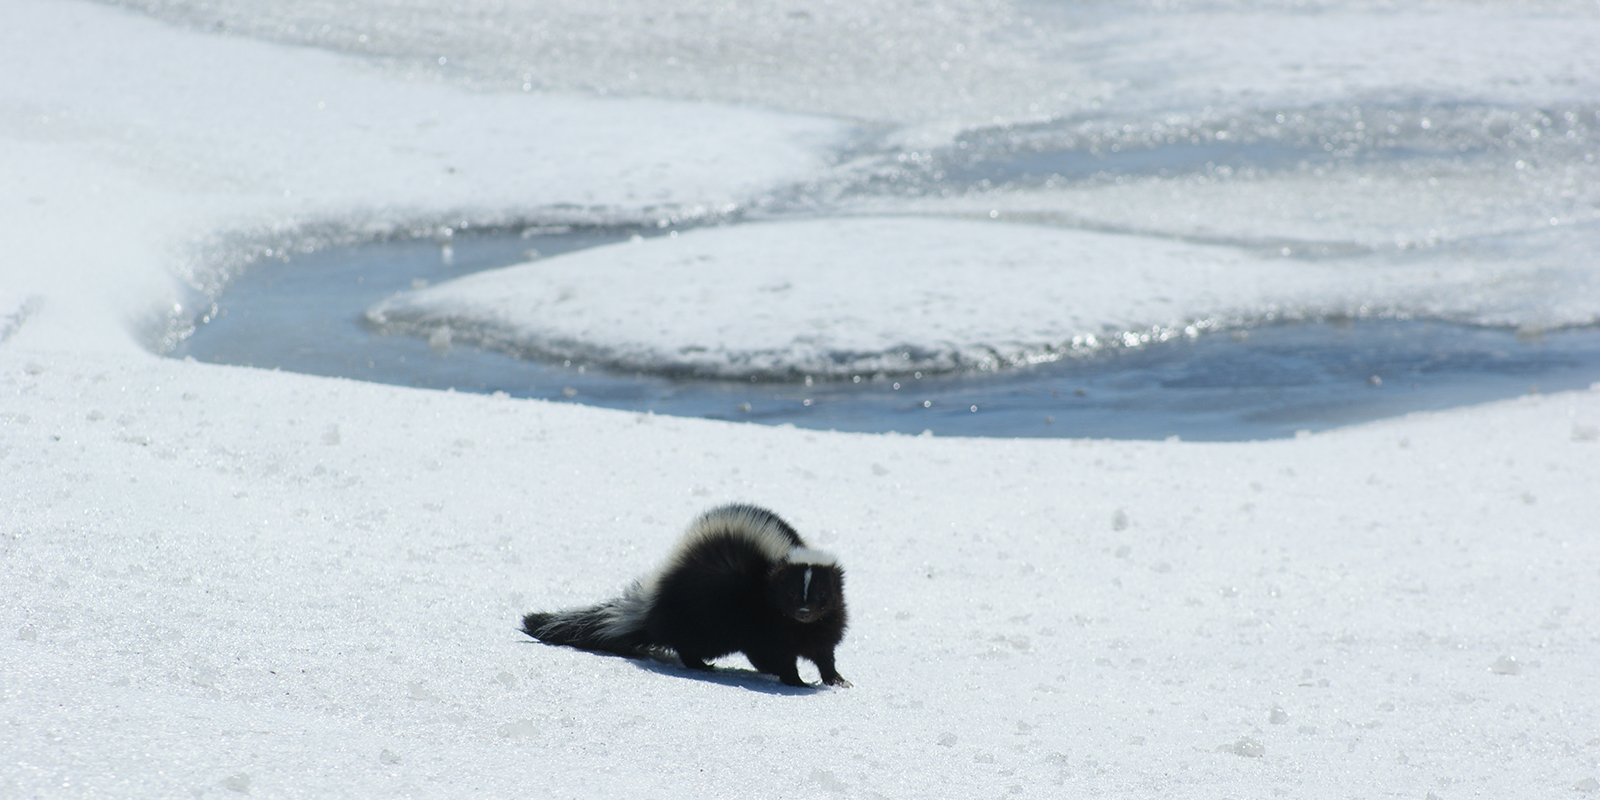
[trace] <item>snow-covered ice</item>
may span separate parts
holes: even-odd
[[[1178,327],[1208,312],[1241,310],[1293,299],[1318,277],[1281,277],[1268,298],[1264,289],[1284,267],[1226,249],[1053,228],[923,218],[840,218],[746,224],[613,245],[475,275],[388,298],[367,311],[367,319],[390,330],[450,331],[457,341],[477,341],[548,358],[586,360],[625,369],[696,373],[729,378],[929,372],[1049,360],[1109,329],[1133,327],[1150,316]],[[888,262],[912,265],[911,271],[875,268]],[[651,275],[651,281],[629,281],[630,275]]]
[[[849,435],[663,417],[499,397],[425,391],[160,358],[149,350],[232,270],[294,248],[439,227],[569,218],[649,220],[731,215],[797,183],[850,182],[852,147],[948,146],[978,127],[1085,112],[1204,115],[1198,105],[1404,101],[1583,110],[1600,86],[1600,14],[1584,3],[1319,4],[775,3],[596,2],[548,12],[493,3],[157,3],[126,9],[69,0],[10,0],[0,12],[0,577],[0,793],[8,797],[301,796],[1265,796],[1548,797],[1593,790],[1600,775],[1600,500],[1600,390],[1539,395],[1272,442],[1220,444]],[[1352,164],[1327,173],[1157,179],[912,197],[849,195],[837,207],[885,216],[703,228],[610,249],[643,270],[706,254],[747,268],[707,274],[756,298],[780,267],[754,258],[793,233],[789,254],[811,271],[834,243],[898,234],[881,252],[879,287],[942,257],[938,278],[998,309],[949,341],[1019,342],[1034,307],[979,282],[1006,255],[1055,246],[1140,262],[1108,277],[1040,288],[1063,302],[1037,342],[1093,326],[1294,302],[1310,308],[1385,294],[1410,304],[1441,269],[1441,314],[1477,311],[1529,326],[1583,322],[1594,309],[1591,160],[1535,143],[1523,169],[1500,138],[1493,165],[1455,163],[1435,206],[1366,208],[1371,178],[1417,194],[1430,176]],[[522,612],[602,599],[655,564],[696,512],[731,499],[770,505],[846,566],[853,625],[838,655],[850,690],[788,690],[729,658],[716,676],[533,644],[515,630]],[[1272,260],[1281,221],[1297,241],[1365,246],[1357,261]],[[528,266],[570,271],[591,319],[618,312],[591,291],[599,250]],[[878,321],[837,328],[850,347],[898,332]],[[789,337],[807,317],[785,306],[766,332]],[[1347,214],[1289,202],[1321,186]],[[619,303],[673,288],[638,275]],[[826,293],[798,269],[788,291]],[[981,263],[968,276],[949,265],[966,252]],[[929,213],[967,217],[930,230]]]
[[[366,319],[380,330],[449,337],[533,357],[594,363],[621,370],[703,375],[724,378],[871,375],[982,369],[1055,360],[1126,332],[1191,335],[1272,319],[1428,313],[1433,318],[1537,327],[1600,320],[1600,298],[1568,293],[1565,304],[1553,309],[1547,299],[1563,277],[1600,287],[1575,268],[1552,275],[1537,263],[1490,270],[1468,259],[1450,259],[1441,264],[1387,263],[1353,272],[1345,262],[1294,261],[1244,248],[1048,227],[942,218],[853,217],[745,224],[607,246],[478,274],[387,298],[366,311]]]

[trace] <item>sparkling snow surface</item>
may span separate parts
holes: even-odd
[[[152,353],[234,271],[293,249],[449,227],[555,219],[694,220],[780,209],[806,184],[857,219],[746,223],[612,248],[636,268],[598,295],[597,251],[523,266],[571,275],[576,327],[613,315],[634,328],[614,349],[657,340],[654,295],[694,310],[705,280],[737,281],[741,317],[782,312],[739,344],[754,358],[799,342],[793,327],[831,319],[829,348],[884,355],[913,333],[959,359],[978,341],[1007,357],[1097,326],[1365,303],[1534,328],[1595,320],[1593,98],[1600,97],[1600,12],[1584,3],[1074,4],[982,2],[586,3],[555,9],[491,2],[153,2],[118,8],[69,0],[9,0],[0,11],[0,639],[0,797],[631,796],[1583,797],[1600,785],[1600,390],[1544,395],[1258,444],[952,439],[809,432],[394,387],[164,359]],[[715,676],[533,644],[515,630],[521,613],[605,599],[654,566],[696,512],[733,499],[770,505],[846,566],[853,623],[838,660],[853,689],[789,690],[730,657]],[[1349,141],[1391,154],[1240,176],[1217,171],[1055,184],[1041,176],[945,194],[916,170],[981,171],[1039,142],[1163,146],[1193,135],[1255,137],[1304,111],[1308,148]],[[988,314],[900,330],[812,298],[803,312],[759,298],[849,277],[876,293],[900,278],[936,316],[940,281],[993,305]],[[1407,161],[1408,142],[1361,144],[1356,125],[1425,115],[1467,145],[1466,156]],[[1049,280],[1026,262],[1039,250],[1076,252],[1082,274]],[[675,287],[671,269],[703,255],[731,265]],[[1031,317],[1034,295],[1060,299],[1061,320]],[[991,273],[1017,258],[1019,300]],[[660,336],[661,354],[710,342]],[[871,251],[883,275],[844,269]],[[490,304],[464,287],[453,303]]]

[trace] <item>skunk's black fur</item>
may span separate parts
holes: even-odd
[[[654,575],[633,583],[621,597],[591,607],[552,613],[530,613],[523,620],[523,631],[542,642],[630,656],[645,655],[652,647],[673,649],[687,668],[711,669],[704,661],[741,651],[758,671],[778,676],[785,684],[804,687],[795,662],[800,655],[815,663],[825,684],[849,686],[835,669],[834,651],[847,625],[842,570],[832,556],[807,547],[792,527],[769,510],[747,505],[728,505],[705,512],[690,526],[671,557]]]

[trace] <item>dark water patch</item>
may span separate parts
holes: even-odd
[[[415,239],[394,239],[352,246],[338,246],[253,265],[230,283],[191,336],[175,344],[169,355],[211,362],[282,369],[316,375],[343,376],[380,382],[444,388],[454,383],[438,384],[430,378],[405,379],[419,353],[416,342],[403,337],[375,336],[358,323],[365,306],[393,294],[498,267],[668,232],[658,227],[555,225],[523,228],[515,232],[483,231]],[[453,364],[433,364],[433,368],[449,375]],[[431,353],[423,341],[420,354]]]
[[[418,387],[511,395],[653,413],[849,431],[973,436],[1220,440],[1275,438],[1424,410],[1449,408],[1543,391],[1582,388],[1600,380],[1600,330],[1588,328],[1521,337],[1508,330],[1419,321],[1284,324],[1113,350],[1096,356],[992,373],[785,383],[687,380],[605,372],[576,363],[543,364],[446,342],[376,334],[359,321],[366,306],[397,291],[486,269],[661,232],[653,229],[551,228],[520,234],[469,234],[449,240],[450,259],[442,258],[443,243],[424,239],[330,249],[250,269],[222,294],[213,317],[173,352],[176,357]]]
[[[1600,377],[1600,331],[1585,329],[1520,340],[1514,332],[1433,322],[1365,321],[1349,325],[1302,323],[1256,328],[1241,336],[1217,335],[1111,352],[1087,360],[1052,364],[993,375],[945,376],[863,387],[830,385],[774,392],[752,407],[752,418],[771,413],[764,421],[793,421],[798,425],[862,431],[891,430],[956,435],[1151,439],[1175,435],[1188,440],[1239,440],[1277,438],[1419,411],[1448,408],[1517,396],[1526,392],[1585,388]],[[792,407],[809,399],[802,422]]]

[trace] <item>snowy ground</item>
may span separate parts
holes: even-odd
[[[150,352],[181,305],[263,251],[421,228],[571,215],[636,219],[716,215],[835,168],[839,150],[867,135],[905,142],[1089,105],[1160,109],[1173,92],[1418,94],[1472,93],[1474,102],[1578,103],[1600,86],[1592,6],[1435,5],[1401,13],[1361,2],[1303,10],[1240,4],[1171,7],[958,3],[897,15],[916,4],[763,4],[736,13],[711,4],[594,3],[545,21],[491,4],[156,3],[149,14],[66,0],[11,0],[0,20],[0,582],[0,793],[8,797],[151,796],[1056,796],[1561,797],[1600,790],[1600,500],[1600,390],[1537,396],[1270,443],[1005,441],[835,434],[648,416],[506,398],[430,392],[163,359]],[[854,625],[838,655],[850,690],[788,690],[728,658],[716,676],[535,645],[514,630],[520,613],[601,599],[651,567],[696,512],[731,499],[770,505],[845,563]],[[1488,195],[1503,166],[1470,173],[1443,203],[1402,219],[1359,215],[1369,184],[1331,182],[1355,223],[1301,230],[1375,246],[1433,216],[1463,226],[1494,202],[1521,231],[1593,218],[1582,156],[1533,168],[1527,196]],[[1547,243],[1508,321],[1584,321],[1593,310],[1592,248],[1579,235]],[[1196,225],[1187,205],[1237,226],[1222,245],[1249,250],[1274,233],[1258,213],[1318,176],[1304,176],[1287,189],[1187,183],[1143,225]],[[1148,183],[1099,189],[1126,205],[1095,205],[1069,193],[1001,198],[1035,211],[1123,215],[1096,226],[1129,232]],[[1294,289],[1330,298],[1382,282],[1365,270]],[[695,78],[675,81],[608,56],[677,58]],[[1213,47],[1214,31],[1251,31],[1262,52]],[[1205,247],[1167,240],[1175,279]],[[919,200],[970,216],[993,197]],[[1398,47],[1425,33],[1467,44]],[[1158,301],[1121,288],[1107,302]],[[641,246],[692,246],[690,234]],[[536,45],[572,41],[566,57]],[[783,24],[815,28],[783,40]]]

